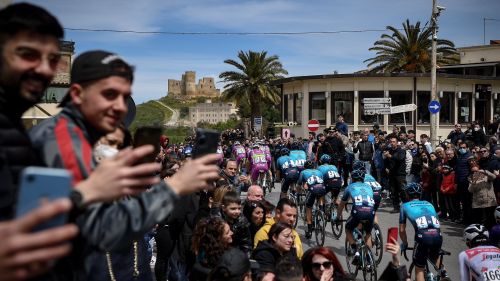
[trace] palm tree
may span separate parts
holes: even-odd
[[[261,115],[261,105],[264,103],[278,104],[280,100],[280,93],[279,88],[272,84],[272,81],[282,78],[289,73],[283,67],[277,55],[268,56],[266,51],[259,52],[249,51],[248,52],[238,51],[238,57],[241,63],[231,59],[225,60],[224,62],[237,68],[235,71],[228,71],[222,72],[219,76],[226,84],[224,87],[223,98],[226,100],[235,100],[237,104],[241,105],[246,103],[250,105],[251,124],[253,129],[253,118]]]
[[[428,72],[431,68],[432,28],[427,26],[421,28],[419,20],[415,25],[410,24],[408,19],[403,23],[404,33],[391,26],[386,27],[393,35],[382,34],[381,39],[375,42],[373,47],[368,50],[372,51],[376,51],[377,56],[363,61],[368,63],[368,67],[375,66],[370,72],[396,73],[398,72],[421,73]],[[454,43],[448,40],[437,39],[437,66],[455,63],[457,62],[457,52],[454,47]]]

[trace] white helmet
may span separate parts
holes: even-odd
[[[500,223],[500,206],[497,206],[495,210],[495,211],[494,215],[497,223]]]
[[[239,141],[235,141],[234,144],[235,145],[240,145],[240,142]]]
[[[471,224],[464,229],[464,233],[463,236],[467,244],[472,243],[477,244],[481,244],[487,242],[488,242],[489,236],[488,230],[482,225],[480,224]]]

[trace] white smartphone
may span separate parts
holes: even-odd
[[[46,202],[48,202],[62,198],[66,198],[69,196],[71,189],[72,176],[69,171],[62,169],[35,167],[27,167],[21,172],[20,186],[20,190],[17,203],[16,213],[16,217],[20,217],[39,207]],[[67,221],[67,214],[61,214],[48,221],[37,226],[33,231],[37,231],[65,224]]]

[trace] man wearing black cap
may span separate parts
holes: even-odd
[[[115,130],[121,123],[127,112],[126,99],[130,96],[133,77],[133,68],[116,54],[104,51],[88,51],[75,58],[71,72],[71,84],[67,95],[62,102],[63,110],[57,115],[34,128],[30,133],[34,145],[45,164],[51,167],[64,168],[71,171],[74,176],[74,184],[85,183],[85,179],[99,172],[101,166],[111,165],[122,152],[113,158],[102,160],[97,167],[92,158],[92,148],[100,137]],[[88,278],[91,270],[94,281],[111,272],[117,273],[118,268],[129,271],[128,276],[134,276],[138,274],[133,267],[112,267],[112,261],[105,268],[106,258],[100,251],[131,249],[133,239],[139,239],[157,223],[165,219],[172,209],[179,195],[191,193],[207,186],[209,180],[216,180],[219,175],[217,166],[213,164],[217,159],[217,155],[212,154],[186,163],[174,176],[163,182],[155,177],[147,177],[149,182],[145,182],[141,172],[133,169],[137,167],[130,167],[128,172],[123,172],[131,177],[127,182],[132,186],[141,184],[140,188],[132,189],[122,195],[133,194],[138,195],[127,200],[119,200],[112,204],[99,202],[89,205],[81,204],[79,193],[73,196],[75,204],[79,207],[76,219],[83,238],[75,244],[84,250],[75,254],[70,261],[72,266],[64,266],[58,273],[79,278]],[[143,164],[143,169],[160,168],[156,163]],[[129,165],[133,165],[139,158],[130,158],[122,160]],[[99,179],[120,176],[112,173],[101,174]],[[98,269],[91,267],[97,258],[103,261]],[[143,192],[145,187],[155,184],[148,192]],[[136,148],[152,151],[150,146]],[[102,190],[108,190],[108,186],[102,185]],[[116,181],[124,182],[117,177]],[[124,149],[124,153],[131,150]]]

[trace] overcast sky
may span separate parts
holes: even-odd
[[[237,0],[146,0],[136,1],[114,0],[47,0],[43,1],[27,1],[43,6],[58,17],[65,28],[174,32],[295,32],[318,31],[381,30],[390,25],[400,28],[405,20],[427,22],[431,15],[432,0],[327,0],[321,1],[307,0],[257,0],[253,1]],[[179,79],[186,69],[197,71],[197,79],[206,76],[215,77],[216,82],[220,72],[233,69],[222,62],[226,59],[235,59],[239,50],[267,51],[271,55],[278,55],[290,76],[324,74],[336,72],[347,73],[367,68],[363,61],[375,54],[368,50],[383,32],[375,31],[312,35],[192,35],[141,34],[74,31],[66,30],[66,40],[75,41],[76,54],[93,49],[102,49],[115,52],[136,66],[136,77],[133,88],[135,101],[139,103],[167,95],[167,79]],[[459,47],[483,44],[483,18],[499,19],[486,21],[486,40],[500,39],[500,0],[438,0],[439,5],[446,7],[439,19],[439,37],[451,40]]]

